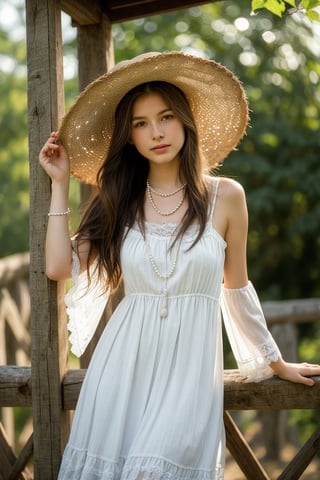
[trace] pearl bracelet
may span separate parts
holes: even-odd
[[[68,210],[64,212],[48,212],[48,216],[62,216],[69,215],[71,213],[69,207]]]

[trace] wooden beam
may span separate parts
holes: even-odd
[[[302,409],[318,409],[320,402],[320,377],[312,377],[316,382],[315,386],[310,387],[285,381],[276,377],[257,383],[245,383],[237,370],[224,370],[224,409],[229,410],[279,410]],[[32,399],[31,376],[31,367],[0,366],[0,406],[31,406]],[[63,406],[65,410],[74,410],[86,371],[84,368],[75,370],[68,370],[63,380],[62,388]]]
[[[176,0],[142,0],[138,1],[136,0],[130,1],[106,0],[104,4],[106,12],[112,23],[117,23],[144,17],[152,15],[156,15],[166,13],[177,10],[189,8],[209,3],[207,0],[192,1]],[[213,2],[220,0],[212,0]]]
[[[12,466],[10,473],[9,480],[13,479],[17,479],[20,478],[19,473],[21,476],[21,472],[25,470],[28,472],[28,470],[26,466],[28,462],[32,456],[33,452],[33,433],[32,433],[23,448],[18,457]],[[30,474],[30,480],[33,478]]]
[[[226,370],[224,376],[225,410],[281,410],[319,408],[320,396],[320,377],[313,377],[316,382],[315,386],[309,387],[300,384],[296,384],[282,380],[276,376],[258,383],[248,383],[241,381],[241,377],[237,370]]]
[[[90,0],[89,2],[85,0],[61,0],[61,6],[62,10],[72,18],[73,22],[77,25],[96,25],[100,23],[102,14],[101,3],[99,0]]]
[[[60,0],[26,0],[27,53],[28,67],[28,110],[30,178],[30,276],[32,359],[32,397],[34,436],[34,470],[35,480],[39,479],[53,480],[57,478],[62,453],[69,434],[69,414],[61,409],[61,382],[67,368],[68,349],[65,310],[63,299],[65,291],[64,283],[57,284],[48,280],[45,273],[45,257],[44,252],[47,218],[50,199],[50,182],[48,177],[40,166],[38,161],[39,151],[51,132],[57,128],[64,111],[64,90]]]
[[[19,469],[20,470],[16,471],[16,466],[18,461],[9,443],[5,432],[1,423],[0,424],[0,474],[0,479],[3,480],[11,479],[28,480],[32,480],[32,476],[28,469],[25,466],[25,464],[19,463]]]
[[[32,392],[31,371],[31,367],[5,366],[0,366],[0,407],[18,406],[23,407],[28,407],[32,406]]]
[[[61,4],[62,10],[70,16],[75,24],[82,26],[100,24],[102,13],[106,14],[112,23],[117,23],[148,16],[166,13],[177,10],[194,7],[209,3],[208,0],[191,0],[187,1],[183,0],[134,0],[130,1],[126,0],[90,0],[90,3],[86,0],[61,0]],[[222,1],[220,0],[212,0],[215,1]]]
[[[302,474],[311,462],[314,457],[320,450],[320,426],[319,426],[289,464],[278,478],[278,480],[297,480],[302,478]]]
[[[237,463],[244,474],[247,480],[270,480],[268,475],[258,461],[249,445],[228,412],[224,411],[224,416],[223,416],[226,435],[226,445],[232,456]]]

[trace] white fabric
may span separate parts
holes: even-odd
[[[175,271],[168,281],[168,317],[160,318],[163,298],[164,281],[157,276],[151,266],[142,234],[137,226],[130,230],[125,238],[121,253],[121,263],[124,282],[125,295],[110,319],[93,354],[79,397],[69,441],[65,450],[58,480],[223,480],[225,443],[223,420],[223,368],[222,331],[220,319],[220,302],[226,243],[212,226],[212,215],[215,199],[215,195],[205,231],[200,240],[192,249],[188,250],[198,231],[197,225],[191,226],[183,237]],[[159,271],[163,273],[170,271],[177,251],[167,249],[175,233],[175,225],[158,225],[146,223],[146,238]],[[76,330],[81,351],[94,329],[94,325],[85,327],[87,322],[96,324],[102,307],[97,305],[96,299],[92,299],[73,316],[81,323]],[[81,296],[77,288],[69,293],[69,315]],[[218,187],[218,179],[213,179],[215,191]]]
[[[259,382],[264,379],[270,378],[273,374],[272,370],[268,365],[281,357],[280,352],[275,342],[267,328],[266,322],[260,302],[255,290],[251,282],[246,286],[239,289],[228,289],[223,287],[221,295],[221,306],[224,322],[232,350],[238,365],[241,375],[246,377],[247,381]]]
[[[65,297],[65,301],[67,309],[67,313],[69,318],[68,325],[68,330],[70,331],[69,340],[71,344],[71,351],[78,357],[82,355],[94,334],[107,302],[108,297],[104,292],[105,287],[96,281],[97,278],[95,269],[96,265],[95,261],[91,266],[90,271],[92,278],[90,286],[88,286],[88,279],[86,270],[80,274],[80,263],[76,253],[72,251],[73,264],[72,269],[72,279],[74,284],[67,293]]]

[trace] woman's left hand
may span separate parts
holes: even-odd
[[[269,365],[273,370],[276,375],[283,379],[296,383],[300,383],[308,386],[312,386],[316,383],[314,380],[307,377],[314,376],[320,376],[320,365],[315,364],[303,363],[291,363],[287,362],[280,358],[277,362],[274,362]]]

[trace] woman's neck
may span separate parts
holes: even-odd
[[[151,187],[158,189],[162,191],[171,191],[180,187],[184,183],[183,179],[180,178],[179,171],[175,170],[176,171],[160,171],[160,169],[156,171],[150,169],[149,175],[148,177],[148,181]]]

